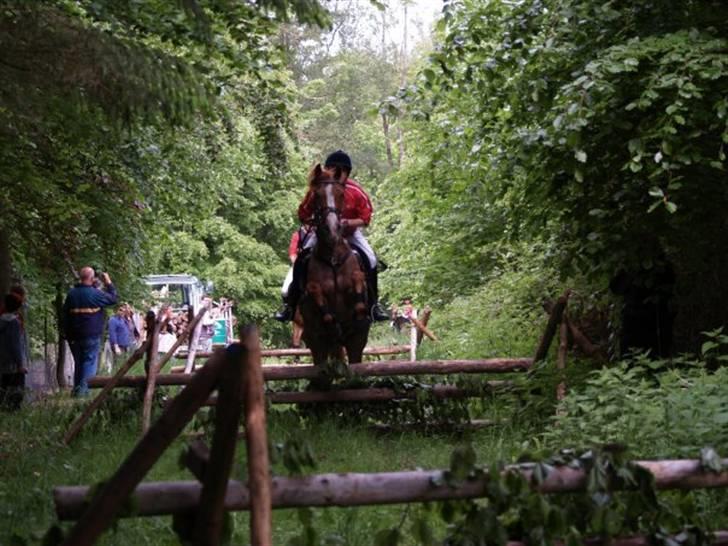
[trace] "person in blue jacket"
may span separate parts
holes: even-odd
[[[133,345],[135,340],[133,324],[127,317],[129,313],[129,309],[128,305],[124,304],[118,308],[116,313],[109,319],[108,328],[109,341],[111,348],[115,355],[120,355],[127,352]]]
[[[103,290],[95,287],[96,274],[93,268],[86,266],[79,271],[80,282],[68,292],[63,308],[63,321],[65,333],[75,362],[73,396],[86,396],[89,390],[88,379],[96,376],[98,357],[104,325],[104,307],[114,305],[117,301],[116,291],[107,273],[101,273],[101,280],[104,286]]]

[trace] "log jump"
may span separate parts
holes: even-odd
[[[445,500],[477,498],[484,496],[488,483],[487,475],[456,485],[433,485],[442,482],[445,474],[442,470],[426,471],[412,471],[375,473],[335,473],[296,477],[272,477],[272,508],[277,509],[303,507],[339,507],[392,504]],[[149,482],[139,485],[135,492],[135,516],[152,516],[173,514],[198,508],[202,486],[197,481],[176,481],[172,482]],[[728,470],[717,473],[704,470],[699,460],[665,460],[661,461],[635,461],[655,476],[655,488],[662,490],[686,490],[700,488],[716,488],[728,486]],[[536,489],[543,493],[571,493],[585,490],[588,478],[587,472],[583,469],[560,466],[554,468]],[[76,520],[83,512],[90,487],[85,486],[65,486],[54,488],[54,500],[57,516],[63,520]],[[230,511],[245,511],[251,509],[252,502],[250,490],[240,481],[229,481],[224,508]],[[504,472],[519,472],[532,484],[533,463],[507,466]],[[728,459],[724,459],[721,464],[728,467]]]
[[[282,349],[261,349],[261,357],[286,357],[311,356],[310,350],[305,348],[284,348]],[[379,347],[365,347],[363,354],[367,356],[382,356],[400,354],[405,354],[410,352],[410,345],[397,345],[399,346]],[[196,359],[209,358],[212,353],[204,352],[197,352],[194,356]],[[174,358],[185,360],[187,359],[187,353],[176,354]]]
[[[516,372],[528,370],[532,364],[532,358],[497,358],[481,360],[436,360],[412,362],[408,361],[388,361],[353,364],[349,366],[349,373],[355,377],[378,377],[408,375],[484,374],[494,374]],[[286,365],[263,365],[264,381],[313,379],[322,375],[321,371],[313,365],[290,366]],[[156,377],[156,385],[188,385],[194,374],[176,374],[161,374]],[[146,376],[138,375],[119,378],[114,383],[116,387],[136,388],[146,386]],[[89,388],[104,388],[111,380],[106,377],[96,377],[89,380]]]

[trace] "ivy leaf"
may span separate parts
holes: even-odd
[[[582,163],[586,163],[587,159],[587,154],[585,151],[581,150],[577,150],[574,155],[574,156],[578,161]]]

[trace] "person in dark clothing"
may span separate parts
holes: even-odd
[[[96,375],[98,356],[104,324],[104,307],[114,305],[117,301],[117,295],[108,273],[101,273],[101,280],[105,290],[95,288],[96,275],[93,268],[87,266],[80,270],[80,283],[70,290],[63,305],[63,319],[65,334],[75,361],[73,396],[84,396],[88,394],[88,379]]]
[[[13,411],[17,410],[21,407],[25,386],[26,365],[27,361],[25,334],[19,315],[19,311],[23,301],[14,294],[7,294],[3,302],[3,312],[0,316],[0,407]]]
[[[619,354],[622,358],[632,351],[648,351],[651,358],[665,358],[671,356],[672,350],[674,316],[670,307],[675,281],[675,273],[671,262],[662,254],[649,266],[630,270],[620,269],[610,281],[610,290],[615,294],[622,296],[623,304],[621,315],[620,349]]]

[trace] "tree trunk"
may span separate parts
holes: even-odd
[[[384,139],[387,158],[387,162],[389,171],[391,171],[394,169],[393,156],[390,136],[389,129],[389,123],[387,115],[388,114],[382,113],[382,120]]]
[[[55,309],[56,315],[57,333],[56,370],[56,378],[59,389],[63,389],[68,386],[66,381],[65,372],[66,350],[66,342],[63,324],[63,309],[64,297],[62,284],[58,283],[56,286]]]

